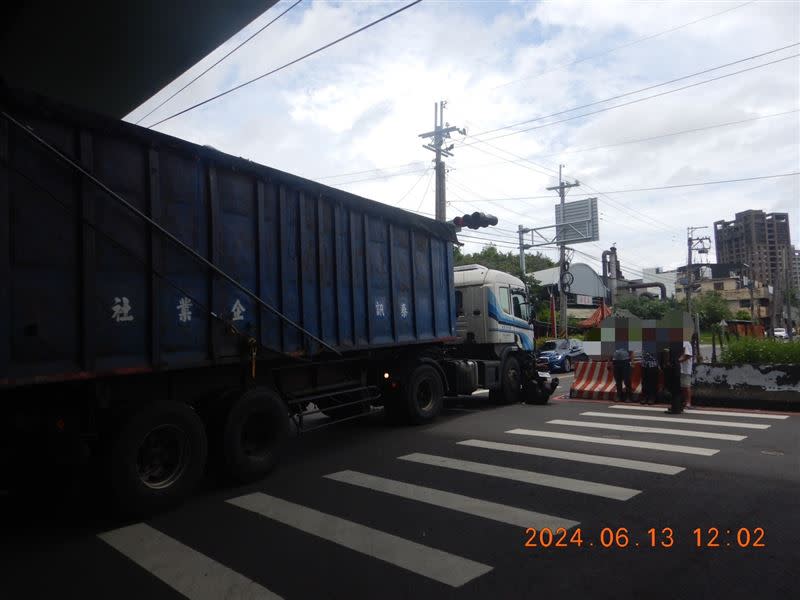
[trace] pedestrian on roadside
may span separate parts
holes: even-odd
[[[630,352],[621,347],[614,352],[612,359],[617,396],[620,401],[625,402],[632,400],[631,381],[631,363],[633,352]]]
[[[683,341],[683,352],[678,360],[680,365],[680,382],[681,394],[684,408],[692,408],[691,397],[691,393],[692,377],[694,361],[694,353],[691,343]]]
[[[664,348],[660,355],[661,363],[661,367],[664,379],[664,390],[665,394],[669,399],[671,404],[669,409],[665,412],[671,414],[680,414],[682,411],[682,405],[680,391],[680,377],[678,365],[669,348]]]
[[[651,353],[645,352],[642,357],[641,366],[642,364],[642,392],[640,399],[640,404],[654,404],[657,398],[659,374],[659,367],[658,363]]]

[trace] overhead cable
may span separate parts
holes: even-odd
[[[634,45],[681,29],[741,8],[753,3],[753,0],[706,16],[653,34],[638,38],[630,42],[620,45],[599,53],[577,59],[571,62],[557,66],[532,76],[517,79],[495,86],[489,89],[497,89],[511,85],[523,81],[527,81],[538,78],[548,73],[563,69],[596,58],[610,54],[614,52]]]
[[[267,77],[302,61],[374,26],[420,3],[423,0],[414,0],[414,1],[394,11],[347,34],[279,67],[235,86],[173,114],[150,125],[149,129],[193,110]]]
[[[800,45],[800,41],[792,44],[725,64],[636,90],[583,105],[507,125],[475,134],[470,137],[474,138],[493,133],[573,112],[660,87],[673,83],[761,57]],[[505,134],[488,138],[460,144],[459,147],[468,147],[473,145],[522,133],[615,109],[709,83],[795,58],[800,54],[794,54],[789,56],[764,63],[684,86],[594,111],[529,128],[515,130]]]
[[[241,48],[302,2],[302,0],[295,0],[297,1],[270,21],[225,54],[219,59],[172,94],[136,121],[137,125],[167,103],[185,90]]]

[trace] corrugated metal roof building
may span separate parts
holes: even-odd
[[[604,284],[601,276],[591,267],[584,263],[574,263],[569,266],[569,272],[573,277],[568,294],[568,306],[592,306],[597,304],[600,298],[608,298],[608,288]],[[530,273],[543,287],[553,287],[555,293],[558,289],[559,267],[556,267]]]

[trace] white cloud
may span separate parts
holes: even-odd
[[[737,2],[596,2],[561,0],[535,3],[425,2],[320,54],[221,99],[159,126],[159,130],[310,178],[411,163],[417,166],[374,173],[408,172],[427,166],[432,157],[416,135],[431,128],[433,102],[448,99],[446,120],[477,133],[606,98],[800,41],[800,2],[757,2],[612,52],[607,50],[741,4]],[[800,60],[795,59],[625,107],[477,145],[458,147],[449,163],[449,215],[478,208],[497,213],[502,222],[491,236],[513,245],[517,225],[542,226],[552,223],[554,198],[489,203],[485,198],[546,195],[545,187],[554,183],[559,162],[585,185],[570,193],[574,199],[600,191],[649,187],[797,171],[800,164],[800,113],[640,143],[573,153],[568,150],[599,146],[800,108]],[[789,211],[795,243],[800,242],[800,177],[737,184],[601,196],[601,242],[579,248],[594,255],[616,241],[624,267],[674,265],[684,259],[686,225],[707,225],[749,208]],[[402,3],[308,2],[298,7],[147,120],[151,121],[281,65],[399,7]],[[375,200],[433,212],[433,190],[426,173],[412,172],[402,176],[347,183],[370,177],[371,173],[323,180]],[[282,2],[130,116],[135,119],[285,7]],[[673,85],[684,85],[796,53],[798,47]],[[516,159],[511,154],[530,159],[537,167]]]

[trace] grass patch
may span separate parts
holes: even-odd
[[[743,337],[739,339],[731,339],[722,352],[721,359],[722,364],[738,364],[742,363],[759,364],[800,364],[800,342],[780,341],[766,338],[762,339]]]
[[[701,344],[712,344],[712,332],[710,331],[701,331],[699,335],[699,340]]]

